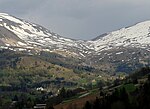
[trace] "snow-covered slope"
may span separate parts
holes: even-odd
[[[82,60],[81,62],[82,64],[87,66],[91,66],[95,68],[100,69],[100,71],[111,72],[111,73],[116,72],[130,72],[135,69],[141,67],[145,66],[150,65],[150,29],[150,21],[141,22],[129,27],[120,29],[119,30],[108,33],[106,33],[95,38],[93,40],[87,41],[71,39],[64,37],[52,32],[45,28],[41,26],[15,17],[4,13],[0,13],[0,50],[3,49],[7,49],[15,51],[25,51],[30,54],[38,53],[38,55],[40,51],[45,51],[54,52],[62,55],[66,58],[67,58],[71,56],[76,57]]]
[[[45,28],[39,25],[32,23],[29,22],[4,13],[0,13],[0,43],[1,47],[10,47],[8,48],[15,47],[19,47],[25,50],[28,49],[35,49],[41,51],[43,50],[48,51],[63,51],[63,53],[67,53],[72,55],[84,57],[88,56],[99,55],[100,52],[107,50],[116,49],[120,47],[124,47],[129,48],[129,47],[142,48],[148,48],[150,44],[150,21],[147,21],[136,24],[130,27],[124,28],[123,28],[119,30],[104,34],[98,37],[93,40],[89,41],[76,40],[63,37],[57,34],[52,32]]]
[[[114,31],[110,33],[109,33],[102,37],[92,42],[94,45],[96,51],[101,51],[110,49],[118,47],[134,47],[147,48],[150,44],[150,21],[144,21],[146,22],[142,22],[130,27],[119,29],[121,30]]]
[[[138,23],[132,26],[120,29],[119,30],[104,34],[90,41],[94,47],[95,52],[91,55],[88,56],[88,58],[91,62],[92,60],[92,65],[94,65],[101,69],[102,70],[107,70],[107,72],[115,72],[113,73],[120,72],[124,72],[129,73],[138,69],[145,66],[150,66],[150,42],[150,21],[143,21],[145,22]]]
[[[1,38],[1,42],[5,43],[5,45],[10,47],[11,46],[21,47],[28,48],[35,48],[37,49],[50,51],[55,50],[70,51],[72,52],[77,51],[75,52],[83,55],[84,51],[88,51],[89,49],[88,44],[89,46],[89,43],[81,40],[75,40],[63,37],[57,34],[52,32],[45,28],[39,25],[31,23],[27,21],[20,19],[17,18],[4,13],[0,13],[0,18]],[[10,37],[10,35],[12,36],[13,34],[13,37]],[[7,29],[7,34],[6,32]]]

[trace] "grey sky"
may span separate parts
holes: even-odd
[[[77,39],[91,39],[103,33],[108,32],[127,26],[129,26],[141,21],[149,20],[150,18],[149,9],[150,11],[150,0],[0,0],[0,12],[5,12],[10,14],[27,20],[41,25],[45,27],[54,32],[66,37]]]

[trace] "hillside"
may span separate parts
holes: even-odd
[[[28,53],[20,52],[16,52],[8,50],[3,50],[1,51],[0,52],[0,65],[1,71],[0,69],[1,79],[0,86],[8,86],[12,88],[20,88],[20,87],[22,83],[22,87],[27,86],[27,88],[31,88],[44,87],[47,91],[51,91],[55,93],[57,92],[57,90],[64,86],[69,88],[82,87],[92,83],[93,80],[97,80],[94,82],[101,80],[108,82],[105,80],[109,80],[109,75],[102,73],[104,72],[99,73],[95,73],[96,70],[87,66],[80,66],[74,64],[78,63],[78,65],[80,61],[77,61],[77,59],[68,59],[56,54],[44,53],[40,53],[43,55],[29,55]],[[103,78],[99,77],[96,77],[99,75],[103,75]],[[65,61],[68,60],[67,62]],[[75,63],[73,64],[70,63]]]
[[[150,65],[150,48],[149,50],[150,42],[150,21],[146,21],[138,23],[132,26],[123,28],[115,31],[103,34],[91,40],[82,40],[70,39],[53,32],[41,26],[5,13],[0,13],[0,96],[0,100],[1,104],[0,107],[10,106],[11,107],[15,107],[16,105],[20,105],[25,108],[31,108],[34,104],[42,103],[57,104],[60,109],[62,105],[66,107],[66,106],[70,100],[74,102],[75,98],[80,98],[76,100],[80,105],[84,106],[84,104],[89,97],[92,101],[99,92],[98,92],[97,88],[105,88],[109,90],[109,86],[121,84],[116,87],[120,87],[125,84],[120,80],[124,80],[127,76],[131,74],[138,69]],[[134,74],[128,78],[128,82],[133,79],[140,79],[136,76],[143,77],[139,74]],[[129,84],[126,80],[125,82],[129,85],[125,86],[130,88],[134,84]],[[81,104],[79,102],[83,100]],[[131,91],[135,89],[134,87]]]
[[[117,82],[120,83],[115,85],[115,84],[108,87],[103,87],[102,89],[98,89],[90,90],[84,94],[82,94],[86,96],[78,96],[78,98],[68,100],[67,102],[63,102],[55,106],[54,105],[54,109],[95,109],[125,109],[130,108],[134,109],[141,108],[139,109],[149,108],[149,103],[146,103],[145,100],[148,101],[150,100],[149,96],[150,96],[149,92],[150,90],[149,88],[150,84],[150,70],[147,66],[147,68],[143,68],[135,72],[124,80],[120,81]],[[48,105],[50,105],[49,103]]]
[[[132,26],[124,28],[111,32],[101,35],[96,38],[92,40],[87,41],[71,39],[64,37],[53,32],[37,24],[32,23],[28,21],[14,17],[5,13],[0,13],[0,48],[3,49],[8,49],[14,51],[22,51],[27,52],[31,54],[41,54],[39,53],[43,51],[46,52],[55,53],[61,55],[65,57],[72,57],[77,59],[77,60],[81,59],[80,65],[88,66],[102,71],[103,72],[111,74],[118,73],[129,73],[135,70],[140,67],[141,68],[144,66],[149,65],[149,63],[148,59],[150,58],[149,53],[149,33],[150,21],[146,21],[138,23]]]

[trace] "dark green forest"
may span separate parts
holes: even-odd
[[[149,109],[150,107],[150,69],[148,66],[147,68],[143,68],[139,71],[130,75],[126,81],[125,79],[125,83],[130,82],[130,84],[133,83],[138,85],[135,81],[136,80],[143,78],[147,78],[144,84],[142,84],[137,87],[136,88],[135,90],[131,92],[124,87],[118,88],[116,88],[109,94],[102,91],[100,91],[100,96],[96,98],[94,102],[87,101],[83,109]],[[124,84],[124,80],[123,82],[120,84]]]

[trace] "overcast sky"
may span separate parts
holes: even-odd
[[[17,17],[22,18],[27,20],[41,25],[45,27],[54,32],[66,37],[77,39],[91,39],[96,37],[103,33],[108,32],[119,29],[123,27],[129,26],[142,21],[149,20],[150,18],[150,0],[0,0],[0,12],[4,12],[13,15]]]

